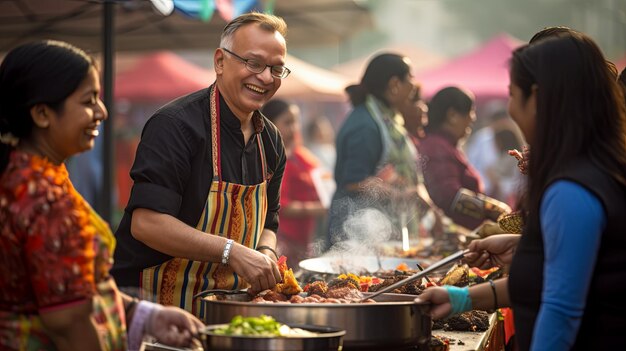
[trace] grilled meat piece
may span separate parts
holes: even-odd
[[[489,315],[487,312],[478,310],[471,310],[473,311],[466,312],[456,315],[450,317],[442,321],[444,325],[444,330],[449,331],[486,331],[489,327]]]
[[[271,290],[266,290],[268,291],[264,294],[259,296],[264,300],[266,301],[277,302],[281,302],[288,301],[288,299],[284,294]]]
[[[309,296],[315,294],[320,295],[318,296],[326,297],[326,294],[329,288],[326,282],[322,281],[315,281],[305,286],[305,292],[307,292]]]
[[[423,289],[418,281],[414,281],[414,282],[409,283],[400,288],[401,294],[419,295],[423,292],[424,289]]]
[[[326,294],[328,299],[337,299],[356,300],[360,300],[363,296],[359,289],[356,289],[349,284],[342,287],[338,287],[330,288]]]
[[[328,289],[331,290],[337,288],[342,288],[348,286],[349,286],[357,290],[360,290],[360,283],[354,279],[350,277],[346,277],[348,278],[342,279],[336,278],[331,280],[328,284]]]
[[[409,294],[414,295],[418,295],[423,292],[423,288],[420,280],[416,280],[401,287],[392,291],[392,293]],[[401,273],[385,279],[382,283],[371,286],[368,291],[371,292],[375,292],[390,285],[402,280],[410,276],[405,274]]]
[[[403,276],[399,275],[394,275],[394,276],[387,278],[385,278],[383,282],[379,284],[373,285],[369,288],[369,292],[375,292],[379,290],[395,283],[403,279]],[[399,291],[397,288],[398,292],[399,294]],[[396,292],[394,289],[394,293]]]

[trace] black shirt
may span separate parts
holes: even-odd
[[[192,227],[196,226],[205,204],[213,176],[211,153],[211,138],[209,102],[209,89],[204,89],[178,99],[164,106],[149,119],[144,128],[130,175],[134,182],[128,203],[116,234],[118,243],[115,253],[115,262],[112,272],[119,286],[139,286],[140,270],[168,261],[171,257],[150,248],[132,237],[130,230],[133,209],[144,208],[171,215]],[[268,211],[264,228],[277,232],[278,227],[279,193],[286,160],[283,142],[275,126],[257,111],[253,117],[255,132],[245,146],[240,123],[220,95],[220,135],[222,180],[247,185],[259,184],[263,181],[262,168],[257,139],[260,135],[264,146],[268,173],[272,175],[268,187]]]

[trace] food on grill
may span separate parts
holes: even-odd
[[[422,293],[425,288],[425,280],[417,280],[406,284],[390,292],[393,293],[418,295]],[[371,292],[375,292],[388,286],[404,279],[411,275],[401,271],[395,271],[393,275],[385,276],[385,279],[379,284],[371,286],[369,290]]]
[[[486,270],[482,270],[476,267],[469,268],[469,285],[478,284],[489,280],[493,280],[501,277],[503,273],[503,270],[496,266]]]
[[[438,285],[451,285],[461,287],[467,286],[469,283],[469,267],[466,265],[454,265],[448,272],[438,283]]]
[[[448,351],[450,342],[448,339],[440,336],[432,335],[431,338],[429,345],[429,350],[432,351]]]
[[[255,302],[265,302],[263,301],[272,302],[283,302],[288,301],[288,297],[282,293],[272,290],[267,290],[255,298],[260,300]]]
[[[291,269],[284,271],[285,277],[284,282],[278,285],[275,289],[261,292],[251,301],[257,303],[272,303],[276,302],[291,303],[349,303],[360,302],[363,297],[361,289],[363,283],[360,277],[353,274],[343,274],[327,283],[323,281],[315,281],[306,285],[303,289],[296,293],[298,286]],[[363,277],[365,281],[368,281],[367,277]],[[366,302],[376,302],[372,300]]]
[[[358,276],[351,274],[343,274],[332,280],[328,283],[328,290],[326,293],[326,297],[335,299],[358,300],[362,298],[360,281]]]
[[[487,312],[478,310],[473,310],[459,314],[440,320],[434,321],[432,328],[434,330],[439,329],[443,329],[447,331],[466,331],[479,332],[486,331],[489,327],[489,316]]]
[[[236,315],[231,321],[231,322],[223,327],[215,329],[213,332],[218,335],[239,336],[270,337],[292,337],[315,336],[318,334],[299,328],[292,328],[286,325],[280,323],[270,316],[264,315],[257,317],[243,317],[240,315]]]
[[[275,288],[276,292],[281,293],[287,295],[294,295],[298,294],[303,291],[299,285],[297,281],[291,268],[287,269],[289,270],[284,271],[283,276],[283,282],[278,284],[277,284]]]
[[[298,294],[303,291],[296,279],[294,275],[293,270],[287,266],[287,259],[284,255],[279,258],[277,263],[280,272],[283,278],[282,283],[278,283],[273,290],[279,293],[286,295],[294,295]]]
[[[405,272],[409,270],[409,268],[407,264],[403,262],[404,263],[399,264],[395,269],[399,271],[405,271]]]
[[[365,276],[360,276],[359,278],[361,291],[364,292],[368,292],[371,286],[382,283],[382,279],[378,278],[379,277]]]
[[[325,297],[328,290],[328,286],[326,282],[322,281],[315,281],[313,282],[308,284],[304,287],[303,291],[309,294],[307,295],[316,295]]]
[[[328,284],[329,290],[337,288],[349,287],[360,291],[360,282],[358,276],[350,273],[348,274],[341,274],[336,278],[331,280]]]
[[[340,287],[330,288],[327,293],[327,297],[333,299],[344,299],[346,300],[357,301],[363,298],[361,291],[350,286],[346,286],[344,287]]]

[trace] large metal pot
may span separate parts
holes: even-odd
[[[298,304],[280,303],[256,303],[226,300],[221,300],[215,295],[203,297],[201,301],[205,310],[205,323],[210,324],[228,323],[235,315],[249,316],[270,315],[280,322],[287,324],[308,324],[335,327],[347,331],[344,340],[344,350],[351,349],[384,348],[389,349],[411,346],[427,349],[431,334],[431,319],[425,312],[426,306],[414,303],[415,296],[396,294],[384,294],[377,298],[377,303],[331,304],[313,303]]]

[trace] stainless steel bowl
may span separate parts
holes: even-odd
[[[204,306],[204,319],[207,324],[228,323],[235,315],[250,316],[256,316],[264,314],[274,317],[277,321],[287,324],[304,324],[330,326],[345,330],[344,349],[353,348],[383,348],[392,349],[396,347],[427,345],[431,335],[431,319],[425,312],[426,305],[417,304],[413,301],[416,296],[397,294],[384,294],[377,298],[377,303],[326,304],[318,303],[292,304],[284,303],[256,303],[226,300],[219,300],[218,296],[213,295],[202,298],[201,302]]]
[[[212,351],[322,351],[337,351],[342,349],[343,338],[346,332],[338,328],[310,325],[288,324],[291,328],[299,328],[316,333],[318,334],[314,336],[284,337],[264,337],[242,336],[231,336],[215,334],[214,330],[227,324],[218,324],[216,325],[210,325],[201,331],[203,337],[204,349]]]

